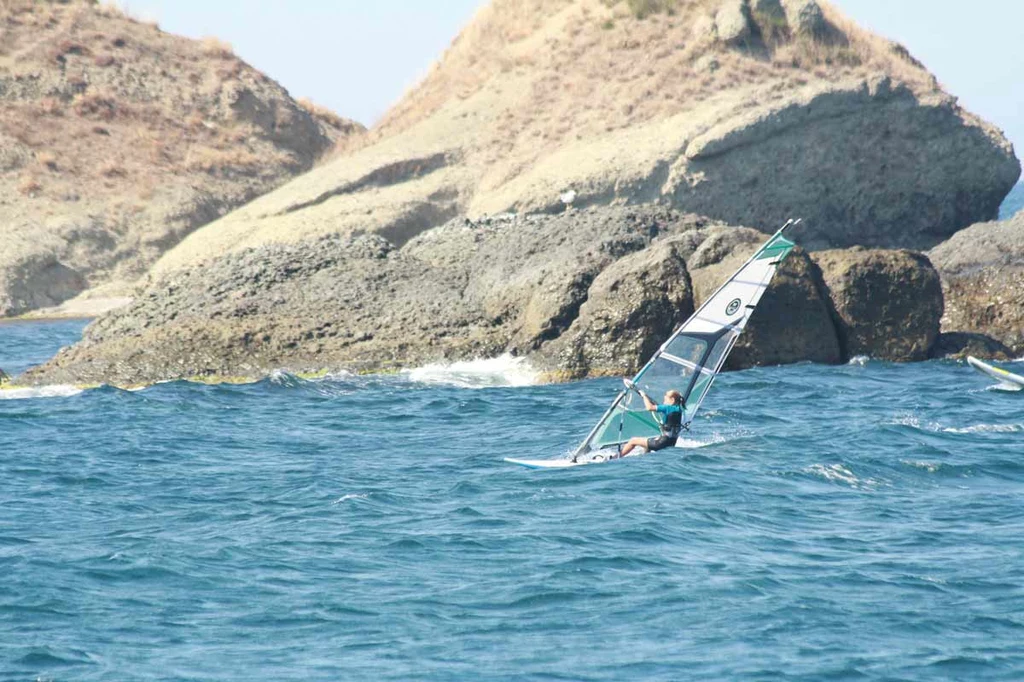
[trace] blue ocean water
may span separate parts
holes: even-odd
[[[1000,220],[1008,219],[1024,209],[1024,183],[1018,183],[1011,191],[1002,204],[1000,211]]]
[[[502,463],[502,456],[557,457],[579,442],[618,389],[614,379],[545,386],[493,386],[504,377],[516,381],[515,368],[434,368],[411,375],[301,380],[282,373],[255,385],[216,387],[177,382],[132,392],[109,388],[0,395],[0,462],[0,680],[778,680],[1021,680],[1024,673],[1024,395],[990,390],[989,381],[958,362],[889,365],[866,360],[839,367],[802,365],[725,374],[681,449],[602,465],[552,472],[530,471]],[[16,371],[76,339],[83,323],[0,324],[0,367]]]

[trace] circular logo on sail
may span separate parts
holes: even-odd
[[[728,305],[726,309],[726,313],[729,317],[733,315],[738,311],[742,304],[741,300],[737,298],[732,300]]]

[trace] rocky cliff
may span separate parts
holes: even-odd
[[[306,170],[340,138],[358,132],[358,126],[311,106],[299,106],[282,87],[235,57],[229,46],[214,39],[195,41],[163,33],[156,26],[132,19],[111,6],[82,1],[10,0],[0,5],[0,199],[4,206],[3,236],[0,245],[0,317],[60,303],[90,287],[119,293],[188,233]]]
[[[277,368],[306,373],[323,370],[382,371],[439,361],[512,354],[527,358],[551,380],[634,372],[683,320],[768,237],[764,233],[654,206],[579,209],[555,216],[509,217],[479,221],[457,219],[397,247],[376,235],[328,237],[300,245],[276,244],[233,252],[206,263],[157,276],[127,307],[111,312],[87,328],[83,341],[20,378],[19,382],[137,384],[184,377],[260,377]],[[937,276],[925,257],[901,252],[829,252],[818,264],[800,249],[791,255],[769,289],[730,361],[731,368],[806,360],[839,363],[855,352],[896,360],[920,359],[919,335],[930,340],[937,336],[942,303]],[[896,303],[877,306],[879,296]]]
[[[136,383],[186,376],[258,376],[275,368],[382,370],[434,361],[512,353],[527,357],[554,379],[629,372],[787,217],[804,217],[807,228],[793,235],[802,246],[785,264],[730,361],[730,367],[807,360],[841,363],[857,353],[895,360],[922,359],[937,339],[944,301],[930,260],[907,250],[849,249],[853,245],[929,247],[976,220],[991,218],[1021,171],[1002,133],[963,110],[903,48],[859,30],[825,3],[808,0],[678,0],[674,2],[616,2],[612,0],[496,0],[459,36],[434,70],[371,131],[333,160],[193,233],[161,258],[131,305],[89,326],[82,343],[26,376],[25,380]],[[49,262],[55,282],[74,276]]]
[[[865,246],[927,248],[976,221],[992,219],[1021,170],[1010,145],[999,131],[961,108],[902,47],[862,31],[826,3],[813,0],[679,0],[675,2],[616,2],[609,0],[495,0],[461,33],[423,82],[398,103],[364,140],[342,156],[191,236],[157,265],[165,271],[235,249],[337,234],[376,233],[399,245],[454,216],[561,211],[568,202],[577,207],[658,202],[727,222],[770,230],[789,217],[802,216],[808,228],[798,235],[809,248]]]

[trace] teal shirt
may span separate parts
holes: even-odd
[[[667,419],[670,414],[682,413],[682,407],[677,405],[661,404],[657,406],[655,411],[662,415]]]
[[[662,416],[661,430],[664,435],[672,437],[677,437],[681,429],[684,412],[682,406],[676,405],[661,404],[656,407],[655,411]]]

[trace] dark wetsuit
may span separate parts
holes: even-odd
[[[661,434],[647,439],[647,449],[652,452],[671,447],[675,445],[682,427],[683,409],[680,405],[658,405],[654,411],[661,415]]]

